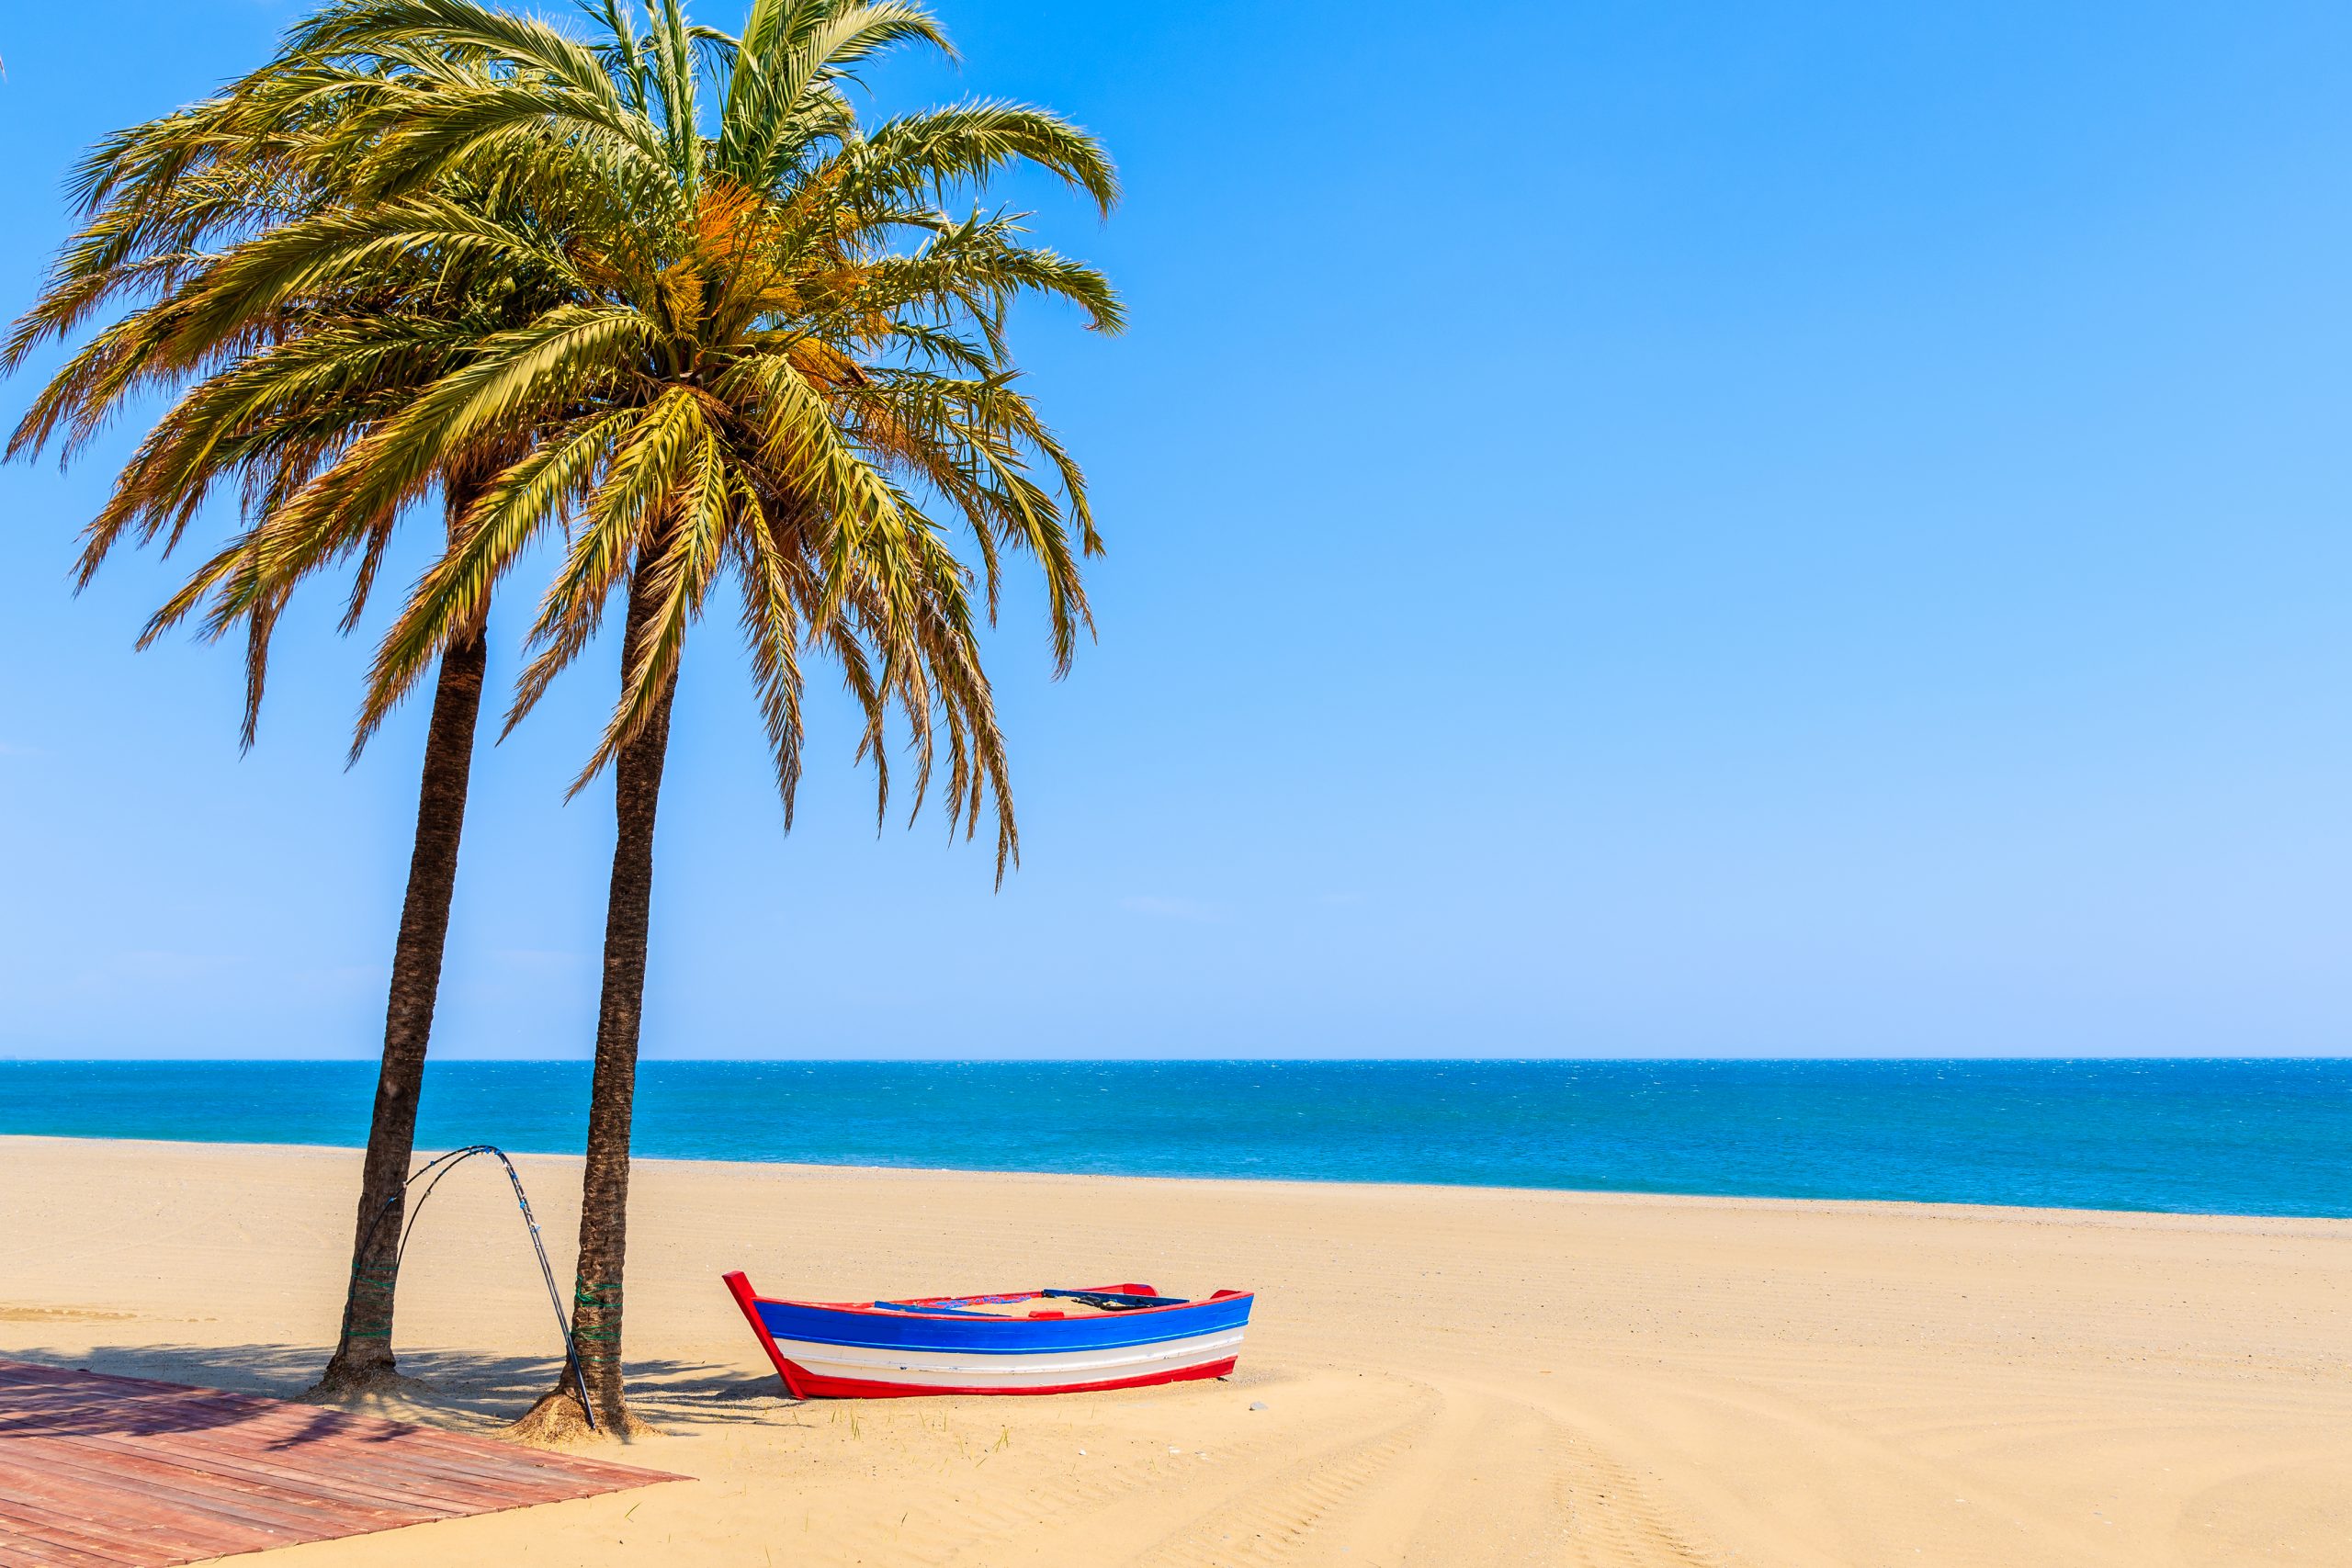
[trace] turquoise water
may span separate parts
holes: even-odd
[[[1387,1181],[1837,1199],[1872,1199],[2352,1217],[2352,1060],[1732,1062],[645,1063],[634,1144],[641,1156],[962,1168]],[[364,1141],[375,1068],[361,1063],[0,1063],[0,1133],[356,1145]],[[453,1063],[430,1068],[421,1115],[421,1147],[488,1141],[516,1151],[578,1152],[589,1089],[584,1063]]]

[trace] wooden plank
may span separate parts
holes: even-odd
[[[0,1537],[7,1544],[9,1568],[153,1568],[153,1559],[96,1554],[50,1541]]]
[[[379,1456],[371,1456],[370,1475],[365,1479],[338,1472],[331,1476],[266,1465],[237,1456],[179,1450],[174,1456],[175,1462],[188,1469],[231,1482],[299,1483],[306,1495],[364,1507],[398,1511],[435,1510],[443,1515],[465,1513],[477,1499],[448,1495],[428,1496],[382,1483]],[[52,1441],[100,1454],[141,1452],[137,1446],[119,1438],[76,1438]]]
[[[210,1516],[237,1517],[275,1531],[322,1522],[342,1523],[355,1517],[372,1519],[384,1528],[459,1514],[469,1510],[437,1506],[387,1506],[369,1499],[348,1499],[326,1495],[313,1488],[257,1485],[249,1478],[190,1469],[185,1476],[186,1487],[206,1501],[196,1511]],[[280,1501],[309,1504],[320,1510],[315,1519],[294,1521],[272,1511],[271,1505]],[[99,1456],[98,1463],[105,1464],[108,1459],[134,1459],[138,1456]],[[135,1475],[138,1467],[128,1463],[122,1468]],[[185,1502],[175,1502],[181,1511],[188,1511]]]
[[[489,1438],[244,1394],[0,1360],[0,1563],[35,1568],[162,1568],[219,1555],[585,1496],[679,1477],[605,1461],[526,1450]]]
[[[123,1511],[103,1520],[89,1517],[85,1506],[10,1490],[0,1490],[0,1541],[11,1547],[19,1540],[37,1540],[117,1554],[121,1561],[168,1562],[187,1561],[205,1544],[206,1536],[189,1533],[183,1523],[143,1522]]]
[[[192,1465],[216,1463],[232,1468],[255,1483],[284,1486],[304,1486],[318,1479],[334,1478],[378,1495],[378,1500],[393,1506],[465,1512],[506,1506],[525,1478],[504,1486],[453,1473],[411,1444],[397,1450],[390,1443],[373,1443],[359,1451],[347,1443],[333,1450],[312,1449],[297,1457],[189,1445],[174,1447],[175,1459]],[[60,1440],[79,1444],[102,1444],[137,1454],[145,1444],[78,1438]],[[531,1489],[544,1488],[545,1481],[534,1472],[530,1474]],[[560,1486],[568,1495],[577,1484]]]
[[[378,1445],[363,1454],[346,1454],[338,1461],[318,1453],[306,1454],[298,1464],[284,1460],[233,1456],[256,1468],[251,1478],[264,1483],[304,1489],[322,1463],[333,1463],[334,1476],[348,1477],[362,1468],[384,1506],[444,1514],[462,1514],[594,1494],[616,1489],[614,1484],[535,1470],[491,1479],[469,1472],[466,1467],[441,1463],[434,1454],[409,1452],[395,1456]]]
[[[346,1444],[376,1483],[419,1499],[444,1499],[460,1509],[509,1506],[519,1494],[569,1496],[615,1489],[604,1477],[582,1477],[559,1456],[523,1456],[521,1450],[480,1457],[469,1448],[445,1447],[449,1435],[420,1431],[399,1444],[369,1441],[362,1445]],[[275,1450],[235,1456],[285,1474],[315,1471],[308,1456]]]
[[[13,1554],[25,1543],[38,1540],[60,1551],[79,1551],[102,1563],[123,1563],[127,1561],[147,1561],[153,1552],[153,1540],[145,1533],[103,1526],[0,1495],[0,1540]]]
[[[125,1455],[99,1464],[66,1452],[61,1445],[44,1445],[39,1461],[41,1469],[95,1492],[117,1507],[124,1505],[123,1493],[226,1526],[257,1530],[274,1540],[317,1539],[303,1532],[323,1528],[333,1533],[351,1517],[348,1510],[308,1504],[285,1495],[266,1495],[222,1486],[211,1486],[175,1466],[168,1458]]]
[[[92,1487],[75,1476],[61,1475],[45,1465],[10,1463],[0,1454],[0,1497],[18,1506],[82,1520],[96,1530],[145,1538],[162,1534],[193,1542],[204,1537],[190,1533],[187,1514],[140,1488]]]
[[[268,1514],[268,1522],[299,1523],[304,1514],[335,1514],[330,1500],[306,1501],[298,1480],[276,1485],[254,1485],[251,1481],[230,1481],[189,1470],[169,1448],[122,1448],[119,1450],[91,1450],[66,1443],[40,1443],[40,1450],[29,1458],[40,1472],[78,1482],[96,1491],[132,1491],[168,1504]],[[29,1461],[19,1457],[16,1463],[21,1468]]]

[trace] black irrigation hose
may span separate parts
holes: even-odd
[[[474,1156],[487,1154],[496,1157],[507,1174],[530,1235],[565,1349],[567,1365],[591,1431],[597,1430],[596,1418],[586,1391],[584,1374],[578,1359],[572,1329],[562,1309],[560,1294],[537,1223],[517,1171],[503,1150],[484,1143],[444,1153],[409,1176],[378,1213],[357,1251],[364,1259],[385,1219],[404,1198],[409,1187],[430,1173],[439,1170],[419,1196],[415,1209],[409,1214],[395,1255],[394,1278],[426,1201],[439,1183],[458,1164]]]

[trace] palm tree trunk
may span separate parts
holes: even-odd
[[[627,1410],[622,1364],[623,1288],[631,1126],[648,946],[655,827],[675,686],[674,675],[658,695],[642,728],[616,756],[616,842],[612,867],[582,1203],[572,1325],[585,1395],[604,1430],[625,1437],[638,1425]],[[630,583],[624,659],[635,649],[656,606],[650,579],[659,550],[644,550]],[[543,1400],[544,1418],[556,1416]]]
[[[394,955],[382,1054],[357,1213],[353,1265],[337,1348],[314,1393],[341,1394],[362,1391],[396,1375],[391,1338],[399,1243],[419,1099],[453,898],[486,658],[486,630],[481,626],[446,649],[441,660],[428,734],[409,879]]]

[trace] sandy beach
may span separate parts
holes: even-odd
[[[960,1174],[647,1160],[637,1167],[628,1341],[639,1409],[664,1430],[625,1456],[695,1481],[284,1551],[284,1563],[930,1563],[2213,1564],[2352,1562],[2352,1222],[1593,1195],[1488,1190]],[[338,1308],[358,1153],[330,1149],[0,1138],[0,1355],[290,1395],[322,1365]],[[739,1267],[765,1292],[835,1297],[1134,1280],[1188,1293],[1246,1285],[1262,1292],[1248,1348],[1232,1381],[1101,1395],[796,1404],[786,1400],[716,1277]],[[431,1385],[409,1415],[481,1428],[518,1411],[551,1374],[555,1343],[547,1301],[504,1181],[480,1164],[443,1186],[409,1256],[399,1334],[404,1366]],[[569,1273],[576,1162],[521,1161],[560,1272]]]

